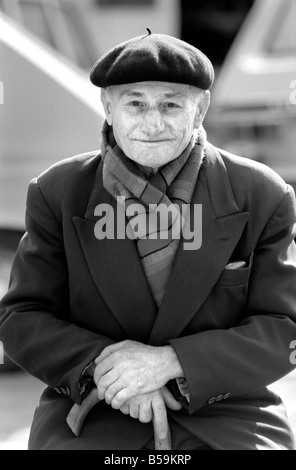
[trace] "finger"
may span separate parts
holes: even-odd
[[[94,372],[94,381],[97,386],[103,377],[110,372],[113,368],[113,365],[107,358],[104,362],[97,366]]]
[[[117,373],[112,370],[101,378],[97,385],[98,397],[102,400],[106,398],[106,394],[108,389],[119,380]]]
[[[95,360],[95,364],[97,365],[99,364],[105,359],[115,352],[116,352],[121,349],[124,343],[125,342],[119,342],[121,343],[116,343],[105,348],[98,358]]]
[[[104,396],[106,403],[110,405],[116,396],[124,387],[122,384],[123,383],[119,380],[118,380],[109,386],[105,392]],[[124,405],[125,401],[127,401],[128,400],[124,400],[124,402],[120,403],[120,405],[117,409]]]
[[[134,396],[129,389],[125,388],[120,391],[117,394],[113,399],[111,403],[112,408],[118,410],[124,405],[124,403]]]
[[[138,403],[135,401],[131,400],[130,403],[130,407],[129,405],[130,411],[130,416],[135,419],[139,419],[140,414],[139,407],[139,403]]]
[[[156,441],[164,441],[167,439],[169,432],[166,407],[163,399],[160,393],[159,395],[156,395],[152,402],[153,414],[153,419],[155,438]]]
[[[141,423],[146,424],[151,422],[153,417],[153,415],[151,399],[147,399],[147,401],[146,402],[142,402],[139,407],[139,419]]]
[[[182,404],[178,401],[175,398],[171,393],[167,387],[163,387],[162,390],[163,399],[164,399],[166,406],[170,409],[174,411],[178,411],[182,409]]]
[[[127,405],[125,405],[121,407],[120,410],[123,414],[127,415],[131,415],[130,414],[129,406]]]

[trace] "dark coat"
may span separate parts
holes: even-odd
[[[268,168],[252,161],[233,156],[208,146],[207,158],[201,170],[192,203],[203,204],[203,242],[200,250],[185,251],[181,243],[161,308],[157,311],[134,242],[128,239],[98,241],[94,235],[95,222],[94,209],[98,204],[111,203],[115,209],[116,203],[102,186],[102,161],[97,153],[83,155],[59,163],[31,183],[28,194],[26,223],[27,233],[22,240],[13,266],[10,290],[1,303],[0,337],[10,357],[32,374],[49,385],[35,414],[30,441],[30,449],[141,449],[153,435],[152,425],[140,423],[101,403],[90,413],[80,439],[75,438],[67,427],[65,418],[72,405],[81,401],[78,384],[82,371],[109,344],[129,339],[157,346],[171,344],[176,350],[188,382],[191,398],[190,411],[170,412],[171,424],[176,421],[214,449],[243,449],[294,448],[292,435],[281,400],[266,388],[293,369],[289,359],[291,342],[296,339],[296,298],[295,197],[292,189]],[[236,270],[224,269],[231,261],[246,261],[247,267]]]

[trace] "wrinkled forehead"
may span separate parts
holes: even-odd
[[[167,99],[172,98],[178,99],[195,100],[203,92],[200,89],[190,85],[184,84],[165,82],[160,82],[149,81],[145,82],[133,83],[130,84],[113,86],[106,89],[107,93],[118,99],[129,97],[140,98],[163,98]]]

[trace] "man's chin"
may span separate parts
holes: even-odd
[[[136,152],[132,152],[134,153],[128,157],[139,165],[153,169],[157,169],[163,166],[177,158],[177,155],[170,152],[162,152],[160,149],[156,150],[156,149],[151,152],[144,152],[143,149],[140,149]]]

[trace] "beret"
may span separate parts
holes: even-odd
[[[178,83],[191,85],[204,90],[210,89],[214,81],[214,68],[209,58],[198,49],[187,43],[181,40],[171,36],[159,34],[152,34],[148,28],[148,35],[137,37],[116,46],[100,58],[96,63],[92,69],[90,77],[92,83],[96,86],[104,88],[111,86],[148,81],[157,81]]]

